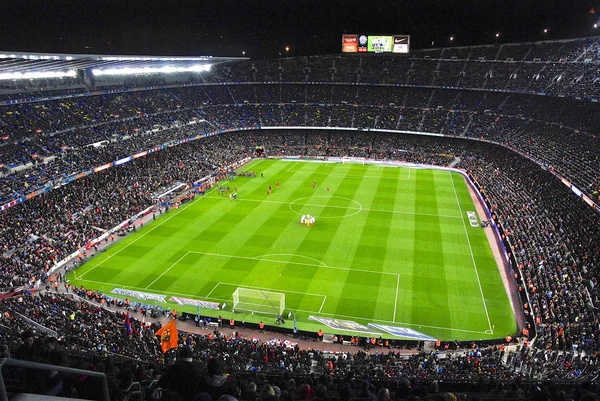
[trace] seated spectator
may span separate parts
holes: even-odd
[[[193,353],[189,347],[183,346],[178,350],[176,362],[168,367],[166,371],[161,377],[159,381],[159,386],[163,389],[163,393],[170,392],[175,392],[184,400],[192,400],[196,394],[202,391],[199,385],[203,378],[201,368],[198,364],[193,361]]]

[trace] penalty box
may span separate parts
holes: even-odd
[[[313,268],[317,268],[320,272],[332,274],[334,280],[341,271],[345,271],[350,274],[354,273],[371,274],[379,277],[378,283],[387,283],[394,284],[389,288],[390,296],[390,300],[393,305],[393,315],[391,321],[395,320],[400,280],[400,275],[395,273],[331,266],[325,264],[311,258],[299,255],[293,255],[294,257],[309,261],[311,263],[288,260],[273,259],[271,255],[266,255],[251,257],[196,251],[190,251],[187,253],[209,256],[209,257],[256,261],[278,264],[304,266]],[[326,294],[289,290],[285,288],[265,287],[260,287],[246,284],[242,282],[235,283],[227,282],[218,282],[204,297],[221,301],[230,302],[233,300],[233,294],[236,289],[241,287],[246,288],[286,294],[286,302],[295,298],[301,295],[305,302],[307,296],[310,305],[319,305],[306,311],[320,313],[323,311],[327,298]],[[299,305],[296,305],[292,302],[288,302],[286,309],[298,309]],[[325,287],[323,292],[328,293]],[[327,285],[325,280],[323,285]],[[315,301],[310,301],[311,297]]]

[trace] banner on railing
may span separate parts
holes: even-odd
[[[369,323],[368,326],[382,331],[386,332],[395,336],[404,337],[417,340],[424,341],[436,341],[436,338],[432,337],[409,328],[392,326],[379,324],[375,324]]]
[[[354,321],[336,319],[319,317],[309,316],[309,320],[313,320],[321,323],[335,330],[339,330],[357,332],[364,334],[375,335],[381,335],[381,333],[377,331],[369,329],[368,327]]]
[[[139,299],[144,300],[151,300],[159,302],[164,303],[166,302],[165,297],[167,296],[163,295],[136,291],[123,289],[119,288],[114,288],[111,292],[118,295],[122,295]]]
[[[206,301],[190,299],[189,298],[177,297],[173,296],[168,300],[175,302],[179,305],[183,305],[192,306],[209,309],[218,310],[220,309],[220,304],[218,303]]]

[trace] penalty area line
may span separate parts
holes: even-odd
[[[387,320],[378,319],[344,315],[322,312],[317,312],[313,310],[295,309],[295,311],[309,313],[317,313],[328,316],[334,316],[358,320],[368,320],[376,322],[389,323],[394,323],[400,325],[421,327],[428,328],[451,331],[481,334],[490,334],[490,330],[486,330],[485,332],[470,330],[452,328],[419,324],[415,324],[403,322],[395,322]],[[78,280],[98,284],[115,286],[117,288],[124,288],[136,290],[141,290],[145,288],[109,282],[84,279]],[[153,290],[153,292],[169,295],[174,295],[196,299],[202,299],[207,297],[202,297],[196,294],[182,293],[160,290]],[[230,302],[232,299],[212,298],[210,299],[226,302]],[[320,294],[313,294],[305,293],[303,294],[320,296],[326,298],[326,295]],[[219,284],[225,284],[232,285],[232,284],[219,282]],[[246,286],[248,288],[252,287]]]
[[[176,265],[190,253],[190,251],[187,251],[184,255],[175,262],[161,274],[153,281],[147,286],[143,289],[147,289],[150,287],[157,281],[162,277],[171,269]]]
[[[323,295],[323,300],[318,312],[319,313],[321,313],[322,310],[326,301],[327,297],[326,295]]]
[[[395,298],[394,309],[392,322],[396,322],[395,321],[396,316],[398,299],[399,287],[399,280],[400,276],[401,275],[397,274],[397,281]]]
[[[222,282],[218,282],[211,290],[206,296],[205,298],[209,298],[210,296],[214,291],[221,283]]]

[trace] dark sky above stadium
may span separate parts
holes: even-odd
[[[218,0],[212,1],[192,0],[1,0],[0,5],[0,50],[77,53],[241,56],[243,51],[251,58],[278,57],[288,45],[292,56],[340,53],[342,33],[386,33],[411,34],[414,48],[454,46],[576,37],[600,34],[600,29],[592,29],[600,15],[600,0],[398,0],[394,1],[342,0]],[[596,15],[589,13],[592,8],[598,11]],[[455,38],[451,44],[450,35]]]

